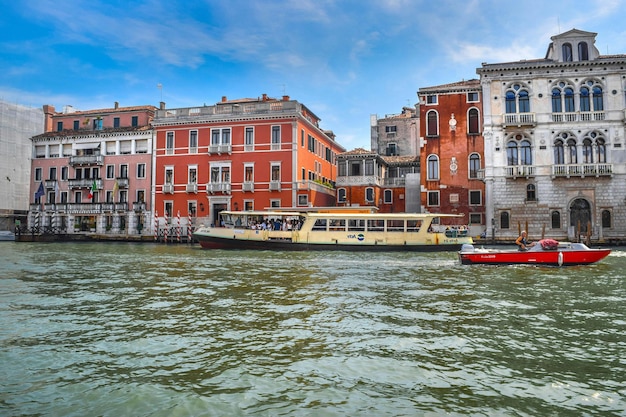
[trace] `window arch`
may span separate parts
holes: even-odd
[[[561,93],[562,93],[561,89],[555,87],[555,88],[552,89],[552,112],[555,113],[561,113],[562,111],[562,104]]]
[[[571,138],[567,141],[569,163],[572,164],[576,164],[578,163],[577,152],[577,142],[575,139]]]
[[[530,141],[526,140],[522,140],[520,144],[520,164],[523,165],[532,165],[532,156],[531,145]]]
[[[574,89],[571,85],[561,80],[558,84],[553,87],[552,92],[552,113],[569,112],[575,112],[574,93]]]
[[[503,229],[509,229],[510,227],[510,217],[509,213],[510,212],[504,211],[500,213],[500,228]]]
[[[551,212],[551,228],[554,229],[560,229],[561,227],[561,216],[559,210],[555,210]]]
[[[564,149],[564,144],[563,140],[559,139],[557,139],[554,143],[553,150],[554,148],[554,164],[558,165],[562,165],[565,164]]]
[[[469,178],[473,178],[474,179],[479,178],[479,173],[481,169],[481,159],[479,154],[477,153],[472,153],[469,157]]]
[[[593,163],[594,158],[593,157],[593,152],[592,141],[588,138],[584,138],[583,141],[582,153],[583,159],[583,163]]]
[[[429,136],[437,136],[438,134],[438,115],[436,111],[432,110],[430,110],[427,114],[427,128],[426,135]]]
[[[337,196],[337,198],[339,203],[343,203],[346,202],[346,189],[344,188],[339,188],[337,191],[338,198]]]
[[[567,132],[561,132],[556,138],[554,142],[554,164],[564,164],[577,163],[577,157],[576,140],[571,133]]]
[[[572,50],[572,45],[569,43],[563,43],[562,48],[563,62],[571,62],[573,61]]]
[[[428,156],[427,161],[427,180],[438,180],[439,178],[439,159],[437,155],[432,154]]]
[[[528,184],[526,188],[526,201],[535,201],[537,200],[536,193],[536,188],[534,184]]]
[[[391,204],[393,201],[393,195],[392,190],[388,189],[385,189],[383,195],[384,193],[384,203],[387,204]]]
[[[602,228],[611,228],[612,218],[612,216],[610,210],[603,210],[601,214],[601,218]]]
[[[507,165],[511,166],[522,165],[532,165],[533,161],[532,154],[532,148],[530,140],[526,138],[521,134],[517,134],[507,142]]]
[[[507,144],[507,165],[511,166],[518,165],[518,152],[517,143],[514,141],[509,141]]]
[[[601,87],[599,86],[594,86],[592,90],[593,98],[593,110],[596,111],[602,111],[604,110],[603,101],[603,91]]]
[[[599,80],[595,79],[588,79],[582,83],[579,92],[579,105],[580,111],[586,112],[593,111],[604,111],[604,91],[603,86]]]
[[[578,45],[578,57],[579,61],[585,61],[589,60],[588,50],[588,46],[586,42],[579,42]]]
[[[478,109],[474,108],[471,108],[468,112],[468,134],[472,135],[476,135],[480,133],[480,118]]]
[[[365,189],[365,202],[368,203],[373,203],[374,201],[374,188],[370,187],[369,187]]]
[[[580,88],[580,96],[579,101],[580,111],[586,112],[590,111],[590,95],[589,88],[584,86]]]
[[[518,83],[511,86],[505,93],[505,101],[506,113],[525,113],[530,112],[530,106],[529,93],[527,88]]]
[[[602,134],[597,131],[591,131],[584,136],[583,141],[583,163],[606,163],[606,141]]]

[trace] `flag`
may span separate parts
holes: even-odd
[[[38,189],[35,194],[35,199],[37,199],[45,195],[44,186],[43,187],[43,182],[40,182]]]
[[[55,181],[55,189],[54,187],[55,195],[55,199],[54,203],[57,203],[55,202],[60,201],[60,193],[58,181]]]
[[[113,187],[113,195],[114,201],[117,194],[119,187],[118,181],[116,180]]]
[[[97,186],[96,181],[94,178],[90,192],[88,196],[89,199],[92,199],[97,189]]]

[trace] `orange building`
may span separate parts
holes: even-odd
[[[335,205],[336,154],[346,150],[335,141],[334,133],[319,128],[320,119],[304,105],[284,95],[281,100],[264,96],[254,99],[229,100],[225,97],[215,105],[187,108],[167,109],[162,105],[153,122],[155,133],[154,196],[156,216],[159,224],[172,224],[172,218],[180,216],[196,223],[216,224],[221,210],[258,210],[270,207],[325,206]]]
[[[475,235],[482,233],[485,229],[484,176],[484,143],[482,135],[482,94],[479,80],[470,80],[455,83],[419,89],[418,94],[420,101],[420,136],[421,196],[422,204],[426,211],[433,213],[447,213],[466,214],[462,222],[470,228],[470,232]]]

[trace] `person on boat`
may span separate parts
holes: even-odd
[[[518,249],[521,251],[525,251],[529,248],[535,245],[535,243],[533,242],[528,242],[527,238],[527,234],[526,231],[522,231],[520,236],[515,241],[516,245],[518,245]]]

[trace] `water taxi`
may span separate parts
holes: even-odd
[[[259,211],[224,211],[220,212],[221,226],[200,227],[192,235],[199,242],[202,248],[308,250],[390,251],[458,251],[463,244],[472,244],[473,240],[464,226],[455,227],[442,225],[441,221],[456,222],[464,215],[416,213],[377,213],[370,210],[340,210],[338,208],[318,209],[294,209],[284,210],[278,209]]]
[[[463,245],[458,254],[461,264],[468,265],[474,264],[505,265],[521,264],[534,265],[561,266],[592,264],[603,259],[611,253],[611,249],[592,249],[582,243],[558,242],[551,239],[544,239],[524,252],[517,249],[494,249],[476,248],[471,244]]]

